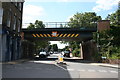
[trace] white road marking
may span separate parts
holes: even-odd
[[[77,70],[83,72],[86,70]]]
[[[56,64],[55,63],[56,66],[66,71],[67,69],[64,68]]]
[[[74,69],[66,69],[69,71],[74,71]]]
[[[97,70],[100,72],[108,72],[105,70]]]
[[[112,73],[119,73],[116,71],[109,71]]]
[[[91,69],[89,70],[87,71],[89,72],[94,72],[96,71]]]
[[[50,64],[54,64],[54,61],[32,61],[35,63],[39,63]]]

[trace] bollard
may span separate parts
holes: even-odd
[[[66,63],[64,63],[63,56],[62,54],[58,56],[58,60],[57,64],[61,64],[64,65],[62,64],[66,65]]]
[[[59,55],[58,60],[60,63],[63,63],[63,55]]]

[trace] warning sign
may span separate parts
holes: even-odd
[[[53,31],[52,33],[52,37],[57,37],[57,31]]]

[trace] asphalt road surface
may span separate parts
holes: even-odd
[[[30,60],[32,61],[23,62],[25,63],[11,64],[3,64],[2,75],[3,78],[114,78],[118,78],[118,69],[116,68],[105,67],[92,65],[89,63],[85,63],[70,61],[66,61],[64,62],[68,65],[63,65],[57,64],[55,60]],[[112,80],[114,79],[110,79]]]

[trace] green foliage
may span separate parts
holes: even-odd
[[[70,19],[69,23],[70,22],[68,25],[69,27],[73,28],[86,27],[96,27],[97,25],[96,24],[98,20],[101,20],[101,16],[97,16],[95,12],[87,12],[83,13],[77,13],[71,18]]]
[[[30,29],[39,28],[45,28],[45,26],[42,21],[36,20],[34,24],[30,23],[30,25],[26,28]]]
[[[77,49],[74,49],[72,53],[74,55],[72,56],[79,57],[80,57],[80,49],[76,48]]]
[[[117,47],[113,47],[112,50],[111,54],[109,58],[110,59],[120,59],[120,46],[119,48]]]
[[[36,20],[34,24],[30,23],[30,25],[26,28],[29,29],[33,29],[38,28],[36,29],[41,28],[45,28],[45,26],[42,21]],[[46,48],[50,43],[47,41],[37,41],[37,40],[33,42],[35,45],[37,50],[39,50],[43,48]]]
[[[110,20],[111,27],[112,26],[120,27],[120,21],[119,23],[120,19],[120,9],[118,9],[115,13],[110,14],[105,18],[108,20]]]
[[[48,52],[52,50],[52,45],[49,45],[48,48]]]
[[[69,27],[71,28],[75,28],[88,27],[95,27],[98,25],[96,24],[98,20],[101,20],[101,16],[97,16],[95,12],[86,12],[84,13],[77,13],[71,18],[70,19],[70,20],[68,24]],[[72,49],[73,51],[73,55],[76,56],[80,56],[80,54],[76,54],[79,52],[80,48],[80,42],[72,41],[68,42],[62,42],[65,43],[69,43],[69,45]]]
[[[120,46],[119,42],[120,44],[120,39],[119,35],[120,33],[120,29],[117,27],[113,27],[109,30],[105,30],[101,32],[95,32],[93,35],[94,38],[93,38],[100,46],[100,54],[101,52],[102,56],[106,56],[108,60],[109,59],[118,59],[120,55],[120,49],[119,51]]]
[[[35,45],[38,50],[42,48],[44,48],[45,49],[50,43],[46,41],[34,41]]]
[[[53,51],[58,51],[58,47],[57,44],[53,44],[52,47],[53,47]]]

